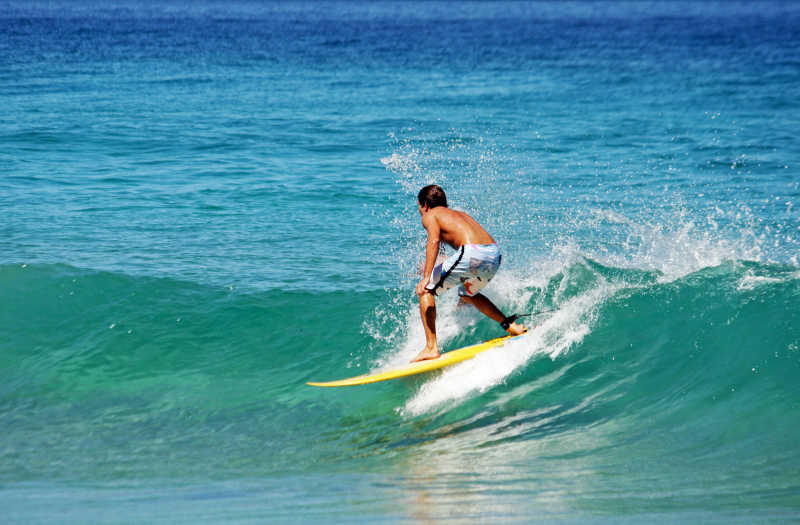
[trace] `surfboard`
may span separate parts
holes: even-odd
[[[508,335],[473,345],[454,350],[441,354],[438,358],[429,360],[412,363],[386,371],[369,374],[365,374],[349,378],[327,382],[308,382],[307,385],[318,387],[338,387],[364,385],[428,372],[461,362],[472,358],[481,353],[491,349],[503,346],[506,342],[526,335],[522,334],[515,336]]]

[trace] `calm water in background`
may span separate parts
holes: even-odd
[[[786,523],[800,512],[800,456],[795,445],[800,425],[800,174],[800,7],[793,3],[613,2],[539,3],[337,2],[127,3],[0,2],[0,503],[10,523],[355,522],[504,521]],[[304,381],[341,378],[409,360],[424,342],[412,289],[425,238],[414,203],[417,190],[431,181],[445,186],[450,202],[482,221],[504,249],[504,267],[485,292],[507,311],[557,310],[536,320],[537,329],[513,345],[438,374],[350,390],[313,390]],[[439,331],[446,350],[499,335],[498,327],[446,297],[440,301]]]

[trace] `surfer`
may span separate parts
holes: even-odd
[[[436,338],[436,312],[435,297],[443,291],[458,286],[458,294],[464,302],[471,304],[484,314],[499,323],[511,335],[520,335],[527,329],[522,325],[514,322],[515,316],[507,317],[485,296],[478,292],[485,287],[498,270],[501,260],[500,250],[492,237],[478,222],[466,213],[448,208],[445,192],[439,185],[428,185],[421,189],[418,195],[418,207],[422,223],[428,235],[425,253],[425,263],[422,280],[416,285],[416,292],[419,297],[421,317],[426,337],[426,346],[411,362],[437,358],[440,354]],[[436,264],[442,240],[457,251],[441,263]]]

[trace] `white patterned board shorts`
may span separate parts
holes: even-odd
[[[499,268],[501,261],[500,249],[497,244],[467,244],[459,248],[456,252],[434,268],[426,289],[437,296],[442,292],[458,285],[458,296],[473,296],[483,289],[494,276]]]

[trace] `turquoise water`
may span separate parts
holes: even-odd
[[[0,455],[0,503],[6,523],[348,523],[497,522],[640,523],[784,523],[798,521],[800,484],[800,313],[800,144],[800,7],[791,3],[609,2],[545,3],[334,2],[126,2],[111,8],[96,2],[0,3]],[[506,311],[552,311],[535,318],[536,329],[507,347],[437,373],[355,389],[313,389],[305,381],[337,379],[405,362],[424,345],[413,289],[425,239],[414,202],[417,190],[431,181],[443,185],[453,206],[469,211],[485,225],[504,250],[504,266],[485,292]],[[445,350],[501,335],[499,327],[449,297],[439,301],[439,333]]]

